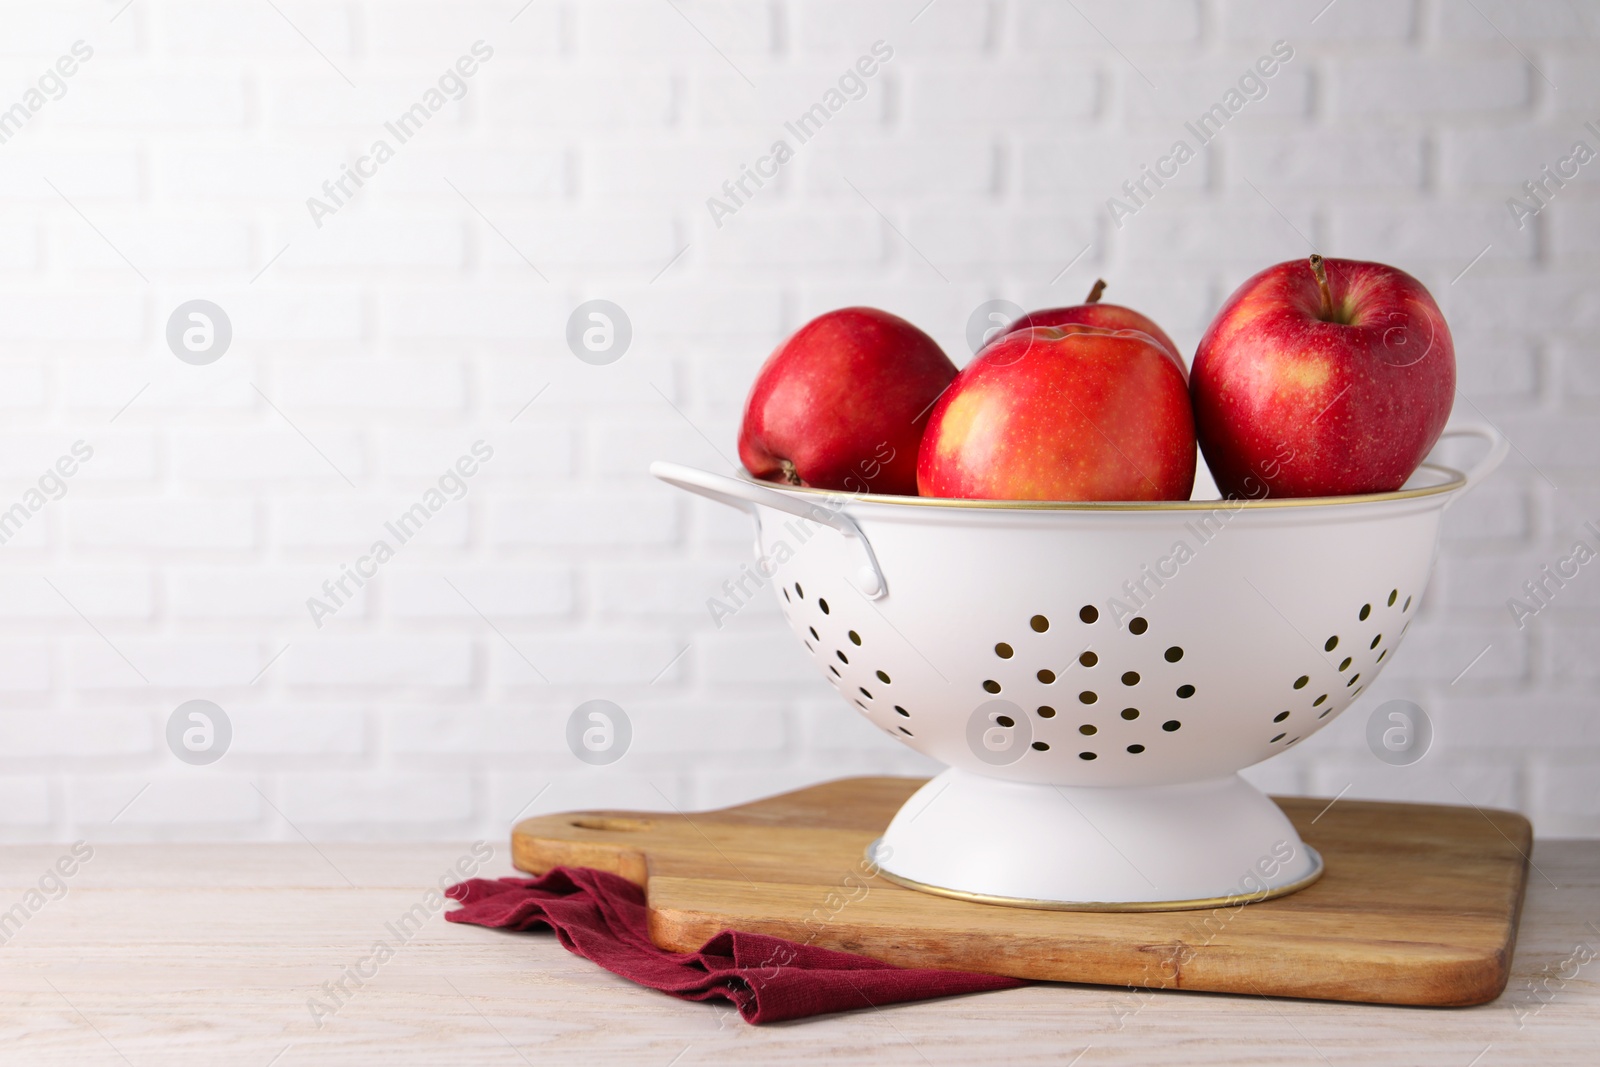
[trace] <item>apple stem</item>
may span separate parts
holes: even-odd
[[[1334,321],[1333,299],[1325,268],[1325,261],[1320,254],[1313,253],[1309,258],[1310,266],[1317,282],[1321,298],[1321,318],[1325,321]]]
[[[788,459],[782,459],[779,461],[782,475],[785,482],[790,485],[799,486],[803,485],[803,481],[799,476],[796,467],[792,461]]]
[[[1102,279],[1097,279],[1085,300],[1085,304],[1093,304],[1099,301],[1106,287],[1107,283]]]

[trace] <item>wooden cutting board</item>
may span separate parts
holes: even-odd
[[[740,806],[704,813],[581,812],[523,820],[513,831],[513,863],[534,874],[564,864],[609,870],[647,888],[653,941],[665,948],[692,951],[724,928],[758,932],[862,954],[900,965],[964,969],[1026,978],[1134,987],[1169,988],[1410,1005],[1465,1006],[1493,1000],[1507,983],[1532,843],[1531,825],[1517,813],[1472,808],[1305,798],[1275,798],[1307,843],[1323,855],[1327,873],[1311,887],[1281,899],[1207,911],[1136,913],[1039,911],[966,902],[909,890],[867,873],[863,853],[922,779],[853,777]]]

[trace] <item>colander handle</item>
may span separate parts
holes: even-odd
[[[1446,426],[1441,435],[1441,440],[1453,437],[1476,437],[1488,443],[1489,448],[1486,454],[1465,473],[1465,483],[1456,498],[1472,490],[1489,476],[1507,456],[1510,448],[1510,441],[1493,426],[1486,423],[1468,422]]]
[[[658,461],[650,465],[650,474],[668,484],[742,510],[758,518],[757,506],[764,506],[825,525],[840,533],[860,556],[850,582],[864,595],[873,600],[881,599],[887,592],[887,585],[870,543],[852,518],[843,512],[842,507],[849,497],[837,496],[818,498],[817,502],[743,479],[732,477],[674,463]]]

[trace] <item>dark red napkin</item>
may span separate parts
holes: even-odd
[[[678,953],[658,948],[649,940],[644,890],[620,876],[591,868],[559,867],[538,878],[471,879],[446,891],[464,906],[445,914],[448,921],[519,930],[551,926],[564,947],[631,981],[683,999],[702,1000],[721,997],[732,1002],[747,1022],[758,1024],[950,995],[1018,987],[1027,983],[1007,977],[956,971],[901,968],[862,956],[752,933],[723,930],[694,952]]]

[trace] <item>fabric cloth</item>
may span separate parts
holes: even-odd
[[[519,931],[550,927],[564,948],[640,985],[691,1001],[723,998],[733,1003],[747,1023],[758,1024],[945,996],[1018,987],[1027,983],[1008,977],[946,970],[902,968],[866,957],[760,934],[731,931],[717,933],[696,952],[678,953],[657,948],[648,937],[648,912],[642,888],[615,874],[588,868],[561,866],[538,878],[472,879],[449,888],[446,893],[463,905],[445,916],[450,921]]]

